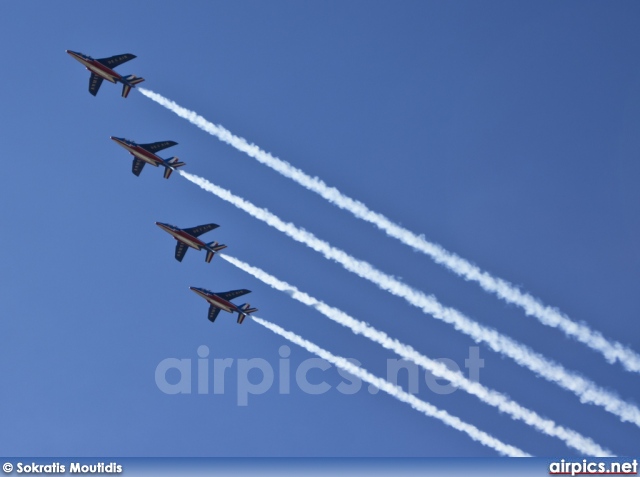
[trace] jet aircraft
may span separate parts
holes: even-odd
[[[165,167],[164,177],[168,179],[173,171],[180,167],[184,166],[185,162],[180,162],[178,158],[174,157],[165,160],[156,155],[157,152],[169,147],[176,145],[177,143],[173,141],[164,141],[146,144],[138,144],[133,141],[123,138],[119,138],[111,136],[111,139],[131,153],[134,157],[132,168],[133,175],[139,176],[145,164],[148,163],[156,167],[160,165]]]
[[[158,222],[155,224],[174,237],[177,241],[175,252],[175,259],[181,262],[185,254],[189,247],[199,250],[203,249],[207,250],[205,261],[210,263],[215,253],[227,247],[225,244],[219,244],[216,241],[208,243],[202,241],[197,237],[220,226],[212,223],[189,228],[182,229],[172,225]]]
[[[250,293],[250,290],[242,289],[219,293],[215,293],[202,288],[190,287],[190,289],[203,298],[210,304],[208,316],[209,321],[214,322],[221,310],[231,313],[238,312],[237,324],[241,324],[246,316],[259,310],[255,308],[251,308],[249,303],[238,306],[228,300]]]
[[[126,99],[132,87],[144,81],[144,78],[139,78],[134,75],[123,76],[112,69],[132,59],[137,57],[132,54],[123,54],[101,59],[95,59],[85,54],[68,50],[64,50],[71,56],[85,66],[91,73],[89,84],[89,91],[92,95],[96,95],[104,79],[115,84],[119,82],[123,84],[122,96]]]

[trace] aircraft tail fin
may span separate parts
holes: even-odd
[[[246,316],[256,312],[259,309],[255,308],[251,308],[250,304],[249,303],[245,303],[239,307],[241,311],[238,316],[237,322],[238,324],[242,324]]]
[[[207,250],[206,258],[205,259],[207,263],[210,263],[215,253],[225,248],[227,248],[227,246],[223,244],[217,244],[219,243],[215,241],[208,244],[207,245],[211,249]]]
[[[128,95],[132,87],[144,81],[144,79],[143,78],[139,78],[134,75],[130,75],[123,77],[124,80],[122,93],[122,97],[126,98]]]
[[[164,179],[168,179],[173,171],[180,167],[181,167],[187,164],[183,162],[181,162],[177,157],[173,157],[165,161],[165,166]]]

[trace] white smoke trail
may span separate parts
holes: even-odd
[[[487,388],[479,383],[469,380],[461,373],[452,371],[442,363],[431,359],[421,354],[410,346],[402,343],[362,321],[356,319],[336,308],[332,307],[321,301],[301,291],[296,287],[278,279],[264,271],[226,254],[221,254],[220,257],[277,290],[287,293],[293,298],[306,305],[314,308],[330,319],[375,342],[422,367],[434,375],[447,380],[457,387],[477,397],[485,403],[495,407],[516,420],[520,420],[548,436],[557,437],[582,454],[596,456],[612,456],[611,452],[603,448],[592,440],[572,430],[558,425],[552,420],[541,417],[536,413],[522,406],[505,395]]]
[[[492,448],[503,455],[514,457],[531,457],[530,455],[515,447],[504,443],[492,436],[448,413],[404,391],[400,387],[374,375],[362,368],[353,364],[343,357],[337,356],[327,351],[291,332],[258,317],[252,316],[253,320],[275,333],[296,344],[347,372],[389,394],[397,399],[410,405],[415,409],[430,417],[436,418],[445,424],[468,435],[474,440],[488,447]]]
[[[309,232],[284,221],[267,210],[263,209],[204,179],[181,170],[179,174],[200,187],[237,207],[258,219],[322,254],[329,260],[334,260],[348,270],[372,282],[385,291],[403,298],[409,303],[435,318],[450,324],[476,341],[485,343],[494,351],[508,356],[522,366],[528,368],[538,375],[577,395],[582,402],[597,405],[616,415],[623,421],[629,421],[640,427],[640,409],[633,405],[625,402],[612,393],[598,386],[594,383],[535,352],[526,346],[472,320],[457,310],[441,305],[434,296],[425,294],[380,271],[367,262],[359,260],[319,239]]]
[[[633,372],[640,372],[640,354],[618,342],[609,340],[585,324],[575,322],[556,308],[544,305],[541,301],[505,280],[495,277],[459,256],[393,222],[383,215],[371,210],[364,204],[345,195],[335,188],[327,185],[317,177],[312,177],[288,163],[262,150],[254,144],[250,144],[243,138],[234,135],[223,127],[210,122],[201,116],[152,91],[142,88],[137,88],[142,94],[224,142],[241,151],[319,195],[333,204],[350,212],[357,217],[373,224],[390,236],[431,257],[435,261],[467,280],[476,282],[486,291],[492,293],[507,302],[521,307],[526,314],[534,317],[547,326],[558,328],[568,336],[601,353],[610,364],[619,361],[626,370]]]

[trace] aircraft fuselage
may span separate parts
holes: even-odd
[[[112,83],[122,82],[122,76],[118,73],[99,62],[91,57],[67,50],[68,54],[81,63],[91,72]]]
[[[131,141],[126,140],[111,136],[111,139],[124,148],[131,154],[135,157],[155,167],[157,167],[165,162],[164,160],[155,154],[151,152],[144,149],[135,143]]]
[[[207,302],[215,307],[220,309],[229,313],[233,313],[235,312],[242,313],[238,306],[220,297],[214,293],[207,290],[191,287],[189,288],[207,301]]]
[[[172,235],[175,239],[197,250],[208,249],[207,244],[195,237],[176,227],[166,224],[156,222],[157,225],[165,231]]]

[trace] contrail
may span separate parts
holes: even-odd
[[[397,399],[410,405],[415,409],[430,417],[434,417],[450,427],[465,433],[474,440],[497,451],[503,455],[514,457],[530,457],[532,456],[515,447],[504,443],[492,436],[448,413],[404,391],[400,387],[374,375],[362,368],[353,364],[343,357],[337,356],[327,351],[291,332],[258,317],[252,316],[254,321],[299,346],[366,382],[389,394]]]
[[[557,309],[543,304],[541,301],[505,280],[495,277],[461,257],[393,222],[383,215],[371,210],[364,204],[345,195],[337,189],[329,186],[317,177],[312,177],[288,163],[260,149],[257,145],[248,143],[244,138],[236,136],[223,127],[210,122],[201,116],[152,91],[142,88],[137,88],[142,94],[224,142],[243,152],[308,189],[318,194],[331,203],[350,212],[357,217],[373,224],[388,235],[429,256],[437,263],[442,265],[467,280],[476,282],[486,291],[494,294],[506,302],[521,307],[527,315],[533,316],[545,325],[559,329],[564,333],[603,355],[610,364],[619,361],[626,370],[632,372],[640,372],[640,354],[618,342],[609,340],[585,324],[573,322],[568,316]]]
[[[434,296],[425,294],[380,271],[367,262],[358,259],[316,237],[312,233],[285,222],[275,215],[198,176],[179,170],[179,174],[200,187],[237,207],[301,243],[324,255],[327,259],[335,261],[351,272],[374,283],[380,288],[390,293],[403,298],[409,303],[435,318],[450,324],[476,341],[487,344],[494,351],[508,356],[522,366],[528,368],[538,375],[577,395],[582,402],[601,406],[607,411],[616,415],[623,421],[629,421],[640,427],[640,409],[622,400],[614,394],[598,386],[594,383],[535,352],[526,346],[492,329],[475,322],[457,310],[440,304]]]
[[[330,319],[350,329],[356,334],[360,334],[420,366],[434,375],[447,380],[457,387],[477,397],[485,403],[495,407],[516,420],[520,420],[547,435],[558,438],[582,454],[596,456],[613,456],[613,454],[590,439],[574,431],[558,425],[552,420],[544,418],[514,401],[507,396],[468,379],[461,373],[452,371],[444,364],[421,354],[409,345],[404,344],[369,325],[301,291],[296,287],[278,279],[264,271],[227,254],[221,254],[220,257],[277,290],[284,292],[300,302],[315,309]]]

